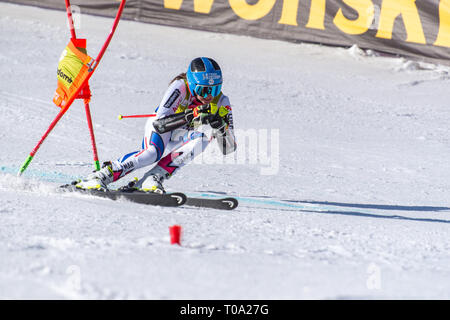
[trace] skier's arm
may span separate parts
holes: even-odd
[[[166,117],[172,115],[176,112],[186,93],[186,88],[184,83],[181,79],[176,81],[172,82],[166,91],[161,101],[156,110],[156,118],[158,119]]]
[[[184,113],[175,113],[184,97],[186,93],[186,88],[183,80],[178,80],[171,83],[169,87],[166,91],[156,111],[156,117],[153,122],[153,125],[156,131],[161,134],[181,127],[190,121],[190,120],[184,117]]]
[[[153,126],[157,132],[161,134],[167,132],[172,131],[176,129],[184,126],[192,121],[192,110],[187,110],[189,111],[170,115],[162,118],[157,119],[153,122]]]
[[[219,147],[224,155],[226,155],[235,151],[237,147],[236,141],[233,130],[234,128],[232,110],[228,97],[222,96],[216,110],[211,110],[210,106],[203,112],[202,107],[198,107],[197,109],[199,113],[194,112],[194,121],[197,121],[203,124],[209,124],[213,129],[213,135],[217,140]]]
[[[209,123],[214,129],[214,135],[216,138],[219,147],[223,154],[225,155],[229,154],[233,152],[237,149],[236,139],[234,133],[234,127],[232,111],[231,105],[229,99],[226,95],[222,95],[219,101],[218,106],[220,106],[215,113],[216,115],[216,122],[215,124],[214,120]],[[220,119],[217,117],[220,116]]]
[[[224,155],[226,155],[235,151],[237,147],[236,141],[233,130],[233,120],[231,110],[224,118],[225,125],[221,126],[220,128],[216,129],[214,134],[217,140],[219,147]]]

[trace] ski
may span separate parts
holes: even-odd
[[[92,189],[88,190],[76,188],[74,184],[68,184],[60,187],[63,192],[74,192],[106,198],[113,200],[124,199],[137,203],[172,207],[176,207],[184,205],[202,208],[208,208],[224,210],[234,210],[238,205],[238,199],[231,197],[221,198],[187,197],[184,193],[178,192],[174,192],[163,194],[157,194],[147,193],[135,190],[131,191],[115,190],[110,190],[104,191]]]
[[[125,199],[133,202],[138,203],[150,205],[164,206],[171,207],[177,207],[185,204],[187,198],[185,194],[178,192],[169,193],[163,194],[154,194],[137,191],[131,192],[125,192],[117,190],[112,190],[104,191],[91,189],[91,190],[80,189],[75,187],[74,185],[65,185],[60,187],[62,191],[69,192],[78,192],[78,193],[96,196],[113,200]]]
[[[209,208],[225,210],[231,210],[235,209],[238,205],[238,200],[235,198],[230,197],[224,198],[205,198],[187,197],[187,199],[185,205],[190,206],[192,206],[204,208]]]

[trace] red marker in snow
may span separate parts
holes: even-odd
[[[181,245],[181,226],[177,225],[174,225],[169,227],[170,235],[170,240],[171,244],[176,244]]]

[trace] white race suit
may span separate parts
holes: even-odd
[[[223,154],[228,154],[236,150],[236,146],[235,137],[233,131],[233,122],[232,111],[228,97],[222,93],[212,101],[220,108],[226,108],[227,113],[223,118],[226,124],[225,128],[221,130],[213,130],[208,124],[202,125],[194,129],[188,124],[174,130],[161,134],[156,131],[153,125],[154,121],[202,105],[195,97],[192,97],[184,79],[180,79],[172,82],[165,93],[159,105],[156,110],[156,116],[148,119],[145,126],[145,133],[140,150],[129,153],[112,162],[112,167],[114,176],[113,180],[116,181],[134,170],[148,166],[157,162],[159,172],[163,172],[165,178],[170,177],[176,170],[190,162],[196,156],[205,150],[205,149],[215,137]]]

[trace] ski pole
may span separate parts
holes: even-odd
[[[65,113],[68,109],[69,108],[65,108],[60,111],[56,117],[52,122],[45,133],[44,134],[41,139],[35,147],[31,152],[19,170],[19,171],[17,175],[19,176],[24,172],[31,162],[41,145]]]
[[[96,64],[93,68],[95,69],[102,58],[105,52],[108,47],[111,40],[114,34],[120,20],[120,18],[126,2],[126,0],[121,0],[121,2],[115,19],[110,33],[108,37],[100,51],[96,59]]]
[[[89,101],[90,100],[86,99],[84,100],[85,104],[85,109],[88,125],[89,130],[90,134],[92,147],[94,160],[96,171],[100,171],[100,165],[98,155],[95,138],[91,115],[90,110]]]
[[[120,115],[119,114],[118,119],[121,120],[125,118],[139,118],[154,117],[157,115],[155,114],[145,114],[141,115]]]
[[[91,116],[89,103],[89,99],[84,99],[86,113],[89,131],[91,139],[94,160],[94,164],[97,171],[100,170],[100,166],[98,156],[96,145],[94,132],[92,124],[92,120]],[[76,35],[73,18],[71,7],[70,0],[65,0],[69,26],[70,31],[72,40],[73,39],[77,39]]]
[[[70,0],[65,0],[66,4],[66,9],[68,17],[69,27],[71,33],[71,37],[74,39],[76,39],[76,34],[73,21],[72,11],[71,9]]]

